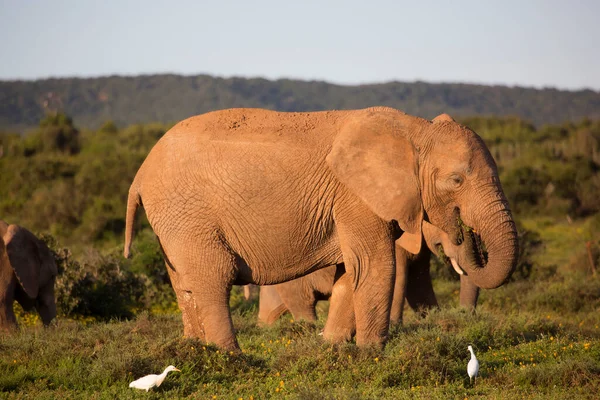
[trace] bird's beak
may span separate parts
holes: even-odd
[[[180,372],[182,371],[176,368],[173,370],[176,371]]]

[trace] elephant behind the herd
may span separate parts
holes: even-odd
[[[39,239],[26,229],[16,225],[10,225],[0,219],[0,330],[6,330],[18,327],[13,310],[13,304],[15,300],[27,311],[35,308],[39,313],[44,324],[48,325],[56,315],[56,305],[54,293],[54,281],[58,272],[54,257],[44,242]]]
[[[290,280],[327,266],[345,263],[346,273],[334,283],[331,310],[353,301],[356,321],[356,341],[359,346],[384,344],[387,336],[395,270],[394,249],[395,243],[416,254],[422,247],[423,221],[429,221],[439,234],[434,245],[441,245],[457,270],[464,271],[477,286],[492,289],[503,284],[515,268],[517,253],[517,233],[492,157],[479,136],[444,115],[430,122],[386,107],[360,110],[305,113],[284,113],[255,109],[232,109],[208,113],[179,122],[159,140],[141,166],[131,186],[127,207],[125,257],[129,256],[135,211],[142,203],[150,223],[161,244],[184,319],[184,332],[233,351],[238,349],[227,302],[232,284],[274,284]],[[348,333],[326,327],[324,337],[333,342],[347,339]]]

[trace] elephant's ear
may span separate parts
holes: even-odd
[[[41,262],[39,277],[39,285],[42,286],[46,285],[52,278],[58,275],[58,270],[53,253],[52,252],[43,241],[35,237],[35,242],[37,247],[38,253],[38,257]]]
[[[9,261],[23,289],[30,298],[34,299],[38,296],[39,282],[39,268],[40,262],[36,243],[32,238],[33,234],[22,228],[16,225],[9,225],[4,240]]]
[[[326,159],[335,176],[353,193],[369,206],[372,211],[386,221],[396,220],[404,232],[397,243],[411,253],[419,254],[422,238],[421,227],[423,216],[423,210],[418,177],[418,155],[412,143],[400,133],[401,125],[396,125],[382,117],[369,116],[346,123],[339,132]]]

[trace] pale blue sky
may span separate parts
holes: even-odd
[[[203,73],[220,76],[314,79],[346,84],[399,81],[456,82],[600,90],[600,1],[593,0],[413,1],[294,0],[209,1],[59,0],[0,0],[0,80],[56,77],[154,74],[169,72],[189,75]]]

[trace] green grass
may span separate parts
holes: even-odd
[[[566,218],[562,221],[558,221],[554,218],[546,217],[548,218],[540,218],[522,219],[521,222],[526,229],[538,232],[541,240],[544,244],[544,251],[540,252],[535,258],[536,264],[542,267],[555,266],[562,266],[565,268],[573,263],[574,259],[579,255],[585,251],[585,245],[586,241],[591,239],[590,234],[588,233],[584,223],[580,221],[569,223]],[[586,263],[581,263],[581,268],[587,268]]]
[[[44,399],[67,398],[103,399],[124,398],[205,398],[233,399],[294,398],[300,399],[463,398],[593,398],[600,390],[600,316],[594,303],[574,311],[553,311],[554,305],[540,302],[522,310],[508,308],[499,299],[524,289],[516,284],[494,291],[484,292],[479,312],[475,316],[449,305],[421,320],[407,310],[404,325],[392,329],[389,342],[383,351],[360,350],[353,344],[334,346],[325,343],[318,334],[323,325],[323,312],[317,325],[292,321],[288,315],[272,327],[260,328],[255,325],[255,306],[241,305],[234,296],[234,320],[243,354],[229,354],[191,339],[183,339],[180,315],[150,315],[144,312],[134,320],[95,323],[61,320],[47,330],[37,325],[23,328],[19,334],[3,335],[0,339],[0,398],[29,398]],[[128,388],[128,383],[141,376],[162,371],[170,363],[183,371],[169,374],[162,386],[148,393]],[[474,387],[470,385],[466,373],[469,343],[473,345],[481,365],[479,379]],[[443,282],[444,289],[437,287],[441,304],[459,288],[454,282]],[[530,292],[540,294],[542,290],[534,285]]]
[[[383,351],[361,350],[351,343],[339,346],[328,345],[319,335],[327,314],[327,301],[318,304],[319,321],[315,324],[293,321],[288,314],[272,327],[256,326],[257,304],[243,301],[241,289],[235,287],[231,300],[234,322],[243,354],[230,354],[196,340],[183,338],[180,315],[171,307],[142,312],[134,320],[97,322],[87,316],[76,321],[62,318],[49,328],[42,328],[38,319],[16,308],[22,328],[17,334],[0,334],[0,399],[104,399],[127,398],[262,399],[275,398],[304,399],[448,399],[480,398],[499,399],[595,399],[600,389],[600,276],[592,276],[586,263],[585,248],[581,246],[589,230],[586,224],[552,223],[539,219],[524,222],[525,227],[539,232],[545,245],[544,250],[535,254],[533,272],[529,278],[517,280],[495,290],[482,291],[476,315],[458,308],[459,281],[436,279],[433,285],[442,308],[421,319],[407,309],[403,325],[391,329],[389,342]],[[146,374],[160,372],[170,363],[181,369],[181,373],[170,373],[162,386],[147,393],[128,388],[128,383]],[[474,386],[470,385],[465,369],[469,359],[468,346],[472,344],[480,361],[480,377]]]

